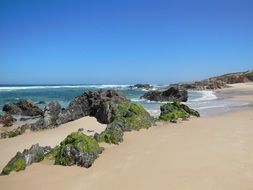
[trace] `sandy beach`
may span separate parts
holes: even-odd
[[[17,173],[13,173],[8,176],[0,176],[1,189],[11,190],[18,189],[51,189],[82,190],[86,189],[99,190],[112,190],[116,189],[125,190],[133,189],[146,190],[152,189],[167,190],[252,190],[253,186],[253,109],[232,112],[217,116],[201,118],[192,118],[188,121],[180,122],[176,124],[166,123],[162,123],[148,130],[144,130],[126,133],[124,136],[124,142],[119,145],[107,145],[103,144],[105,150],[95,162],[92,167],[88,169],[75,166],[70,167],[56,166],[50,161],[44,161],[30,166],[24,171]],[[93,118],[86,117],[76,121],[68,123],[55,129],[38,132],[30,132],[20,136],[10,139],[0,140],[0,170],[15,153],[29,147],[33,144],[38,143],[42,145],[49,145],[53,146],[57,144],[71,132],[77,130],[81,127],[86,130],[102,131],[105,126],[100,124]],[[224,96],[240,101],[253,101],[252,93],[253,89],[253,84],[235,84],[232,88],[221,90],[218,92]]]

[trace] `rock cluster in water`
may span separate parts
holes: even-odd
[[[187,90],[180,88],[176,87],[172,87],[167,90],[163,91],[158,91],[158,90],[146,92],[141,98],[143,98],[152,101],[162,101],[160,102],[167,101],[174,101],[178,100],[179,101],[186,102],[188,98],[188,94]]]
[[[19,101],[7,104],[6,103],[3,107],[3,111],[8,114],[17,115],[31,116],[35,116],[42,115],[43,113],[41,109],[39,107],[35,106],[31,100],[19,100]]]
[[[146,90],[153,88],[151,87],[154,87],[149,84],[136,84],[132,86],[129,87],[131,88],[147,89]]]

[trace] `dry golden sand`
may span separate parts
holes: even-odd
[[[88,190],[128,190],[132,189],[145,190],[231,190],[253,190],[253,110],[244,111],[229,113],[219,116],[204,118],[194,118],[189,121],[182,122],[177,124],[166,124],[137,132],[126,133],[124,137],[124,142],[117,146],[113,146],[106,145],[105,150],[95,162],[91,168],[87,169],[75,166],[71,167],[56,166],[47,161],[29,166],[25,171],[5,176],[0,176],[0,189],[23,189],[30,190],[35,189]],[[96,121],[91,119],[88,125],[85,118],[80,120],[80,126],[76,127],[74,122],[67,124],[67,127],[62,126],[56,129],[35,133],[29,133],[13,139],[0,140],[0,159],[1,163],[0,168],[5,164],[16,151],[28,147],[36,142],[40,142],[43,145],[54,145],[58,143],[72,130],[76,130],[80,127],[100,125]],[[38,135],[42,133],[46,133],[43,135]]]

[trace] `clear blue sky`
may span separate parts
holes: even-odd
[[[79,1],[73,0],[0,0],[0,83],[87,83],[135,83],[139,82],[158,83],[170,83],[200,79],[233,71],[253,69],[253,0],[176,0],[172,1],[146,0],[86,0]]]

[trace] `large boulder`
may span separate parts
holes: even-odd
[[[144,94],[141,98],[143,98],[152,101],[162,101],[160,102],[167,101],[174,101],[178,100],[184,102],[186,102],[188,98],[188,94],[187,90],[178,88],[179,87],[172,87],[167,90],[163,91],[150,91]]]
[[[0,117],[0,123],[3,124],[3,127],[8,127],[13,125],[13,124],[16,120],[13,116],[9,114],[6,114]]]
[[[7,175],[11,173],[12,171],[16,171],[17,172],[25,169],[25,168],[33,163],[42,161],[43,160],[45,155],[51,151],[51,147],[45,146],[47,147],[42,147],[38,145],[40,144],[34,144],[30,149],[26,149],[21,153],[22,152],[17,152],[17,153],[8,163],[3,169],[2,171],[2,175]]]
[[[109,90],[107,91],[89,92],[85,92],[82,96],[77,96],[74,100],[70,102],[69,106],[65,109],[60,112],[57,122],[58,125],[61,124],[78,119],[85,116],[91,116],[96,117],[99,122],[102,123],[107,124],[111,122],[111,103],[117,103],[125,101],[128,101],[126,97],[121,93],[113,90]]]
[[[122,102],[115,105],[115,107],[116,107],[113,113],[113,120],[111,124],[114,122],[116,122],[120,123],[120,125],[123,131],[139,130],[143,128],[147,129],[153,125],[154,123],[154,118],[150,116],[150,115],[140,104],[127,102]]]
[[[43,112],[39,107],[35,106],[31,100],[19,100],[19,101],[11,103],[5,104],[2,110],[8,114],[14,114],[28,116],[35,116],[42,115],[43,113]]]
[[[175,122],[180,118],[182,119],[186,119],[192,116],[200,117],[200,116],[199,112],[195,110],[190,108],[187,105],[183,104],[182,104],[178,101],[176,101],[172,103],[167,103],[163,105],[160,107],[161,113],[159,119],[164,121],[168,121]]]
[[[55,154],[55,164],[58,165],[62,165],[67,166],[76,165],[87,168],[91,166],[96,159],[97,159],[99,154],[101,154],[103,150],[95,139],[86,135],[81,132],[74,132],[69,135],[60,143],[60,147],[57,150]]]

